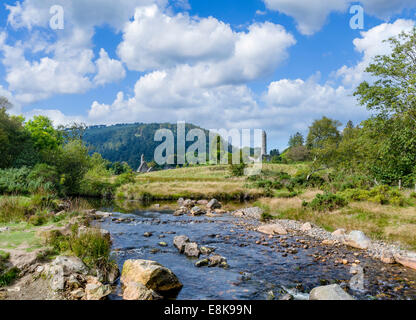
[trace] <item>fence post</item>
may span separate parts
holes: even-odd
[[[402,188],[402,180],[399,180],[399,190],[403,189]]]

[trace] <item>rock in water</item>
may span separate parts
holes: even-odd
[[[189,257],[197,257],[197,259],[200,255],[200,251],[198,247],[197,243],[189,243],[189,242],[185,244],[184,253]]]
[[[196,206],[191,209],[191,214],[194,216],[199,216],[205,214],[205,213],[200,207]]]
[[[175,247],[182,253],[184,252],[186,243],[190,242],[189,241],[189,238],[187,236],[181,235],[183,236],[179,236],[175,237],[173,242]]]
[[[310,294],[310,300],[323,300],[327,301],[332,300],[354,300],[354,298],[343,290],[339,285],[335,284],[334,285],[330,285],[326,286],[318,287],[312,290]]]
[[[125,287],[123,293],[123,300],[149,300],[147,301],[155,300],[159,300],[163,298],[153,290],[146,287],[143,284],[135,282],[130,282]]]
[[[282,226],[279,224],[271,224],[269,225],[264,225],[258,228],[258,231],[265,234],[272,235],[287,235],[288,233],[286,229]]]
[[[212,210],[219,209],[222,207],[218,200],[214,199],[213,199],[206,205],[208,209]]]
[[[399,252],[401,253],[397,253],[394,255],[394,259],[399,263],[406,267],[416,270],[416,253],[412,252]]]
[[[151,289],[162,295],[163,295],[172,291],[179,291],[183,286],[174,273],[167,268],[154,261],[144,260],[127,260],[124,264],[122,272],[121,281],[125,287],[130,286],[130,283],[138,283],[143,285],[149,289]]]
[[[345,244],[358,249],[362,249],[364,250],[369,248],[371,244],[371,240],[361,231],[353,231],[344,239]]]

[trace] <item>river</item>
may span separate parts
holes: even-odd
[[[298,299],[307,299],[310,291],[316,286],[337,283],[347,287],[352,276],[350,266],[333,263],[340,257],[353,261],[359,259],[364,271],[364,291],[348,290],[356,299],[385,299],[389,300],[402,299],[416,300],[416,272],[397,265],[386,265],[369,257],[365,253],[345,247],[329,248],[310,238],[300,235],[268,238],[258,232],[249,230],[250,225],[258,225],[258,221],[244,221],[228,215],[213,218],[184,216],[176,217],[169,211],[158,212],[140,208],[122,211],[108,204],[99,208],[101,211],[112,212],[113,216],[100,222],[101,227],[111,232],[113,240],[113,255],[121,270],[125,259],[143,259],[156,261],[172,270],[184,285],[177,298],[181,300],[192,299],[235,300],[278,299],[288,291]],[[203,267],[199,268],[194,266],[196,259],[192,259],[180,254],[173,244],[174,236],[185,235],[200,245],[215,248],[217,253],[226,258],[230,267],[229,269]],[[110,299],[121,299],[121,288],[119,283]],[[286,254],[287,247],[296,249],[295,254]],[[145,232],[153,233],[151,237],[144,237]],[[159,246],[160,242],[168,243],[167,247]],[[307,249],[300,242],[309,244]]]

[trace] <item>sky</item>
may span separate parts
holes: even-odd
[[[101,0],[5,0],[0,5],[0,95],[8,98],[13,103],[12,114],[23,114],[28,120],[36,115],[45,115],[51,118],[55,125],[82,122],[89,125],[143,122],[150,123],[185,121],[209,129],[263,129],[268,133],[268,148],[285,149],[290,136],[298,131],[306,135],[311,122],[324,116],[336,119],[345,125],[351,119],[356,125],[370,116],[370,112],[358,104],[353,94],[355,88],[363,81],[374,80],[364,71],[375,56],[389,53],[391,49],[384,40],[414,28],[416,19],[416,0],[363,0],[359,2],[347,0]],[[351,13],[351,8],[358,5],[363,9],[363,24],[360,29],[352,28],[350,22],[356,12]]]

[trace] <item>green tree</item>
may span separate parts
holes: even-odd
[[[309,133],[307,139],[307,147],[310,149],[322,149],[328,145],[326,144],[336,144],[340,139],[340,133],[337,128],[341,126],[341,124],[339,121],[335,120],[325,117],[322,118],[322,119],[314,121],[312,125],[309,128]]]
[[[61,151],[58,156],[57,161],[57,167],[61,176],[61,180],[60,183],[63,187],[64,193],[72,195],[78,195],[80,190],[80,186],[81,182],[85,175],[91,167],[91,162],[90,158],[88,154],[88,148],[79,141],[74,140],[68,143],[61,147]]]
[[[298,132],[296,134],[290,137],[289,142],[289,147],[299,147],[304,145],[304,138],[302,134]]]
[[[26,165],[31,166],[35,164],[38,158],[33,146],[29,133],[25,131],[22,124],[24,120],[22,117],[9,116],[6,112],[4,105],[8,105],[3,101],[5,101],[3,97],[2,107],[0,111],[0,168],[19,167]]]
[[[411,32],[407,33],[403,32],[399,36],[391,38],[387,41],[392,48],[391,54],[376,56],[373,63],[365,70],[377,79],[371,84],[366,81],[360,84],[354,94],[359,98],[359,102],[370,110],[378,112],[379,115],[384,116],[399,115],[409,117],[414,122],[416,122],[416,26]]]
[[[59,146],[63,144],[63,138],[62,133],[54,128],[52,122],[49,118],[42,116],[35,116],[33,120],[28,121],[25,127],[31,135],[35,146],[39,151],[44,152],[52,151],[53,150],[57,150]]]

